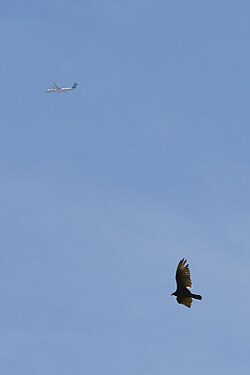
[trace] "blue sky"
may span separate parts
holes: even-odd
[[[107,1],[15,1],[1,1],[0,9],[1,71],[0,152],[1,190],[0,317],[0,366],[2,375],[85,374],[91,375],[186,374],[249,374],[249,321],[250,305],[246,288],[249,279],[250,257],[250,232],[249,69],[249,1],[139,0]],[[189,260],[195,292],[203,294],[203,301],[195,301],[190,310],[178,304],[170,295],[175,289],[175,270],[179,260],[184,257]],[[66,86],[79,82],[77,90],[66,95],[48,95],[44,92],[55,83]]]

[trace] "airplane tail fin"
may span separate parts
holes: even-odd
[[[75,89],[76,88],[78,84],[77,85],[76,81],[72,87],[72,89]]]

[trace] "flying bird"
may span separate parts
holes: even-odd
[[[189,289],[187,289],[192,287],[192,282],[190,273],[189,266],[190,265],[186,264],[187,260],[183,258],[179,263],[176,272],[176,278],[177,288],[175,292],[170,295],[172,295],[176,296],[177,302],[186,306],[190,308],[192,303],[192,299],[194,299],[201,300],[203,296],[191,293]]]

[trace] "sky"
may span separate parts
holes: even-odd
[[[249,374],[249,325],[250,303],[247,289],[250,265],[250,167],[249,92],[250,80],[249,19],[250,1],[146,0],[93,0],[89,1],[39,0],[10,1],[2,0],[0,7],[1,74],[0,147],[1,199],[0,252],[0,375],[120,375],[213,374],[224,375]],[[175,271],[179,260],[186,257],[190,265],[194,293],[202,294],[203,301],[194,301],[191,309],[178,304],[171,294],[175,289]],[[77,89],[67,94],[46,94],[54,82],[67,87],[78,81]]]

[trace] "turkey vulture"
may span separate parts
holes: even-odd
[[[186,306],[190,308],[192,303],[192,298],[200,300],[203,299],[201,295],[192,294],[189,289],[186,288],[192,288],[192,282],[190,273],[189,266],[190,265],[186,264],[187,260],[183,258],[179,263],[176,272],[176,278],[177,288],[175,292],[171,294],[177,297],[177,302]]]

